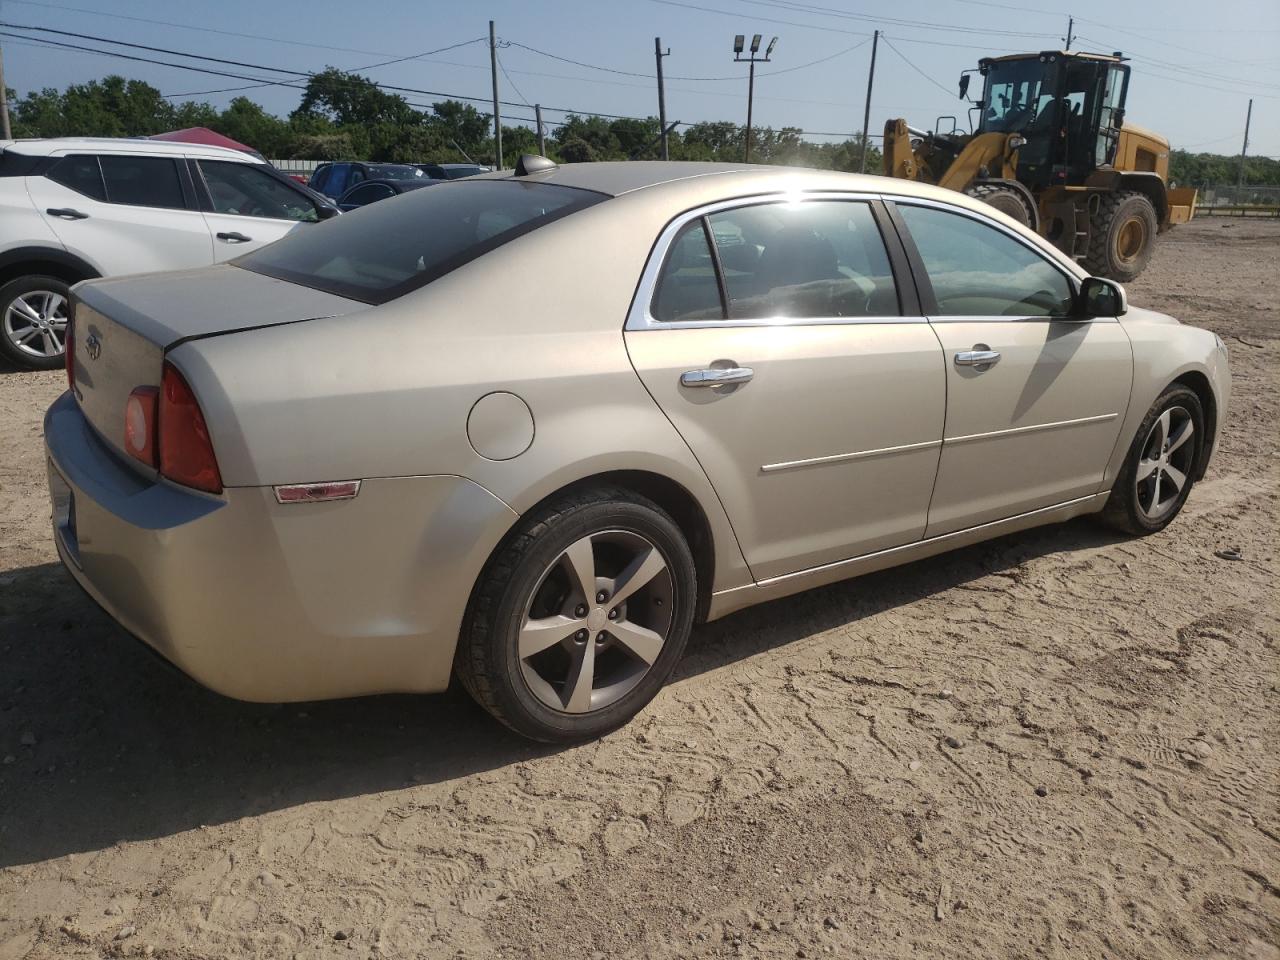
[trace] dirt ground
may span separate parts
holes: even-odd
[[[1280,958],[1280,604],[1276,592],[1280,508],[1280,223],[1202,220],[1168,234],[1130,299],[1217,331],[1229,345],[1235,388],[1219,458],[1171,529],[1143,541],[1121,539],[1085,521],[1030,532],[764,606],[696,630],[678,677],[633,724],[599,742],[559,751],[517,741],[458,693],[284,706],[243,705],[206,692],[157,661],[84,598],[57,564],[48,532],[40,415],[64,384],[61,373],[0,375],[0,958],[153,957],[899,957]],[[1238,546],[1242,561],[1214,556]]]

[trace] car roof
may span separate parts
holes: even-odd
[[[62,137],[0,141],[0,148],[8,152],[29,156],[48,156],[55,153],[74,152],[115,153],[225,160],[264,165],[264,160],[238,150],[230,148],[176,141],[164,141],[136,138]]]

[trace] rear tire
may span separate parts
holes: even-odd
[[[1198,396],[1189,388],[1175,384],[1165,390],[1153,405],[1139,427],[1100,518],[1104,523],[1128,535],[1143,536],[1163,530],[1180,512],[1194,484],[1195,470],[1200,461],[1205,434],[1204,412]]]
[[[1028,207],[1026,199],[1017,191],[1009,187],[991,184],[977,184],[968,189],[966,194],[989,205],[1010,217],[1023,226],[1034,229],[1035,212]]]
[[[0,354],[21,368],[43,370],[56,369],[64,364],[65,342],[69,304],[69,286],[63,281],[49,276],[34,275],[17,278],[0,287]]]
[[[1158,230],[1158,221],[1152,201],[1143,193],[1131,191],[1102,195],[1098,211],[1091,219],[1088,251],[1083,264],[1093,275],[1106,277],[1122,283],[1132,281],[1140,275],[1149,262]]]
[[[488,562],[473,592],[455,656],[455,672],[472,697],[497,719],[521,735],[544,742],[569,742],[598,737],[626,723],[658,693],[683,653],[693,620],[697,588],[694,560],[684,536],[672,518],[657,505],[629,491],[608,487],[570,493],[528,516]]]

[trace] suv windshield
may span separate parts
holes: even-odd
[[[510,180],[463,180],[409,193],[392,203],[377,203],[310,228],[295,231],[232,262],[244,269],[371,304],[386,303],[424,285],[522,235],[606,199],[606,195],[586,190]]]

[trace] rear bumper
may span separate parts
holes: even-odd
[[[388,692],[432,692],[447,687],[459,629],[471,589],[487,557],[517,515],[476,483],[453,475],[365,480],[356,499],[327,503],[278,505],[270,488],[231,488],[218,498],[139,478],[98,440],[68,393],[46,413],[45,432],[55,539],[60,556],[74,578],[119,623],[197,681],[225,695],[253,701],[296,701]]]

